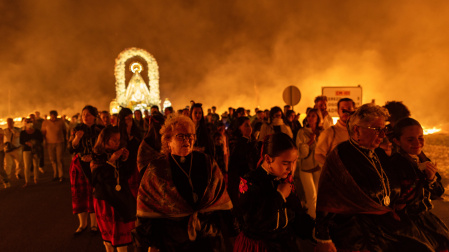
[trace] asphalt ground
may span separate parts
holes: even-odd
[[[88,230],[76,237],[73,234],[79,224],[76,216],[72,214],[70,184],[68,177],[69,166],[71,158],[67,152],[64,157],[64,170],[66,179],[62,182],[53,182],[51,165],[47,157],[44,168],[45,173],[40,175],[39,183],[25,188],[22,187],[24,180],[18,180],[14,178],[11,182],[12,187],[7,189],[0,189],[0,251],[5,252],[21,251],[52,252],[83,252],[105,251],[100,233],[92,233]],[[445,223],[449,223],[449,202],[443,201],[433,201],[435,208],[433,212],[442,219]],[[313,251],[312,245],[305,243],[303,249],[305,251]]]
[[[23,188],[24,179],[18,180],[14,178],[11,182],[11,188],[3,189],[0,190],[0,251],[56,251],[60,252],[65,251],[69,252],[74,251],[105,251],[100,233],[91,233],[88,228],[84,233],[76,237],[73,234],[79,224],[77,217],[72,214],[70,184],[68,172],[71,158],[67,152],[64,156],[64,171],[65,181],[61,182],[53,182],[53,172],[50,163],[47,158],[44,166],[45,174],[39,174],[39,183]]]

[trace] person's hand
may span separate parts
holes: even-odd
[[[80,130],[78,131],[76,131],[75,135],[75,139],[76,139],[80,140],[83,136],[84,135],[84,131]]]
[[[159,252],[160,250],[154,247],[149,247],[148,250],[148,252]]]
[[[315,252],[337,252],[337,250],[333,242],[327,243],[318,242],[315,248]]]
[[[81,157],[81,160],[84,162],[88,162],[92,161],[92,155],[85,155]]]
[[[389,138],[385,137],[382,142],[379,146],[379,147],[383,149],[388,156],[391,156],[392,152],[393,145],[392,144],[388,139]]]
[[[76,145],[77,147],[79,143],[84,134],[84,131],[80,130],[78,131],[76,131],[74,135],[75,135],[74,139],[72,141],[72,147],[76,148]]]
[[[436,163],[428,162],[426,162],[426,167],[424,171],[427,177],[427,179],[431,181],[435,179],[436,173],[438,170]]]
[[[277,190],[283,195],[285,199],[289,196],[292,190],[292,186],[291,184],[287,182],[283,182],[278,185]]]
[[[125,148],[123,148],[123,152],[121,157],[122,161],[126,161],[128,159],[129,155],[129,151]]]
[[[124,148],[122,148],[118,150],[113,153],[110,158],[109,161],[110,162],[114,163],[115,161],[121,157],[125,149],[126,150],[125,148]]]
[[[26,144],[26,145],[30,147],[32,147],[32,145],[30,141],[28,141],[24,143]]]
[[[316,140],[316,135],[317,134],[313,133],[312,134],[310,137],[310,139],[308,143],[307,143],[309,146],[313,144]]]

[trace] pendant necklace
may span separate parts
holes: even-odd
[[[115,189],[116,191],[120,191],[121,189],[121,187],[119,183],[119,172],[117,168],[115,167],[114,166],[115,171],[116,183]]]
[[[121,187],[119,183],[119,172],[117,166],[117,161],[115,161],[115,166],[113,166],[114,170],[114,175],[116,179],[116,184],[115,189],[116,191],[120,191],[121,189]],[[109,156],[108,154],[108,158],[109,160]]]
[[[194,202],[196,203],[198,200],[198,195],[194,192],[193,183],[191,179],[191,172],[193,159],[193,155],[191,155],[191,160],[189,169],[189,173],[186,173],[179,163],[177,161],[173,155],[172,153],[171,156],[172,158],[176,164],[180,169],[186,176],[188,179],[188,181],[192,190],[193,198]]]
[[[379,165],[379,171],[376,166],[375,162],[364,153],[354,144],[352,139],[349,141],[357,151],[359,151],[372,166],[372,167],[379,177],[381,182],[382,187],[383,203],[386,207],[390,205],[390,199],[391,191],[388,178],[382,167],[382,166],[376,153],[374,152],[373,151],[373,156]]]

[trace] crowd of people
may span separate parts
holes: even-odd
[[[139,251],[300,251],[303,241],[314,245],[317,252],[350,251],[449,251],[449,235],[447,226],[430,211],[433,207],[431,201],[440,198],[444,192],[437,166],[423,152],[424,142],[423,129],[418,121],[410,117],[410,111],[402,102],[390,101],[382,107],[371,103],[358,106],[349,98],[341,98],[337,104],[339,118],[335,125],[327,109],[327,96],[318,96],[307,110],[305,119],[300,123],[299,116],[289,105],[263,110],[256,109],[253,117],[245,107],[231,108],[220,116],[213,107],[204,111],[202,104],[192,101],[189,107],[175,111],[171,106],[160,112],[158,106],[151,107],[150,112],[123,108],[116,115],[87,105],[68,122],[55,111],[50,111],[50,120],[43,120],[38,112],[24,119],[23,128],[16,128],[11,117],[7,121],[7,128],[1,131],[0,174],[5,188],[10,187],[11,175],[21,179],[24,168],[24,188],[39,182],[39,173],[43,172],[43,153],[48,152],[53,169],[53,180],[61,182],[70,178],[73,214],[77,216],[80,224],[73,235],[80,236],[90,227],[91,231],[101,233],[106,251],[127,251],[130,246]],[[69,174],[64,174],[62,156],[67,148],[72,155]]]

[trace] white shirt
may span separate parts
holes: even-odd
[[[3,130],[4,136],[4,143],[11,142],[14,148],[15,147],[20,147],[20,129],[16,128],[11,129],[7,128]]]
[[[260,133],[258,137],[258,141],[263,141],[266,136],[275,133],[274,126],[280,126],[280,129],[282,133],[286,134],[292,138],[293,138],[293,135],[291,130],[290,127],[284,124],[282,119],[278,118],[277,118],[270,124],[268,124],[264,123],[261,127]]]
[[[321,133],[318,139],[317,145],[315,151],[315,159],[321,167],[323,166],[327,156],[339,143],[349,140],[349,134],[347,130],[346,125],[340,120],[338,120],[337,124],[332,126]]]

